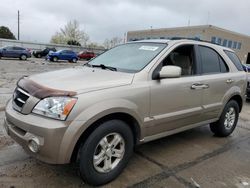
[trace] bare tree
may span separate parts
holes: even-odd
[[[114,47],[122,43],[123,39],[122,41],[122,38],[116,37],[111,38],[113,39],[105,39],[104,44],[103,42],[103,46],[107,49],[113,48]]]
[[[89,36],[84,31],[79,28],[79,23],[75,20],[71,21],[70,21],[63,27],[65,28],[60,28],[60,32],[58,32],[54,35],[52,36],[51,41],[51,42],[55,43],[59,43],[66,44],[69,42],[67,41],[74,41],[74,43],[79,43],[83,45],[84,46],[86,46],[89,40]]]

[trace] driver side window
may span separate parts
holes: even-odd
[[[171,65],[178,66],[182,69],[182,71],[181,75],[184,76],[188,76],[193,75],[195,71],[194,66],[194,50],[193,45],[186,45],[178,47],[169,54],[162,62],[163,66]]]
[[[194,50],[194,46],[192,45],[183,45],[174,49],[161,63],[156,69],[153,74],[154,75],[158,74],[162,67],[165,66],[171,65],[178,66],[182,69],[181,75],[182,77],[187,76],[195,75],[196,74],[195,59]]]

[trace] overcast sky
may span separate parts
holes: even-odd
[[[8,26],[17,38],[17,10],[20,10],[21,20],[21,40],[43,42],[49,42],[52,35],[62,27],[69,21],[75,19],[80,23],[80,27],[89,35],[91,41],[102,43],[107,38],[111,38],[115,36],[122,37],[126,31],[131,30],[149,29],[150,27],[157,28],[187,26],[190,17],[190,25],[201,25],[210,24],[245,34],[250,35],[250,1],[248,0],[168,0],[78,0],[65,1],[59,0],[7,0],[9,1],[0,0],[0,25]]]

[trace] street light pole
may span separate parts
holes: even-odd
[[[20,38],[20,14],[18,9],[18,41]]]

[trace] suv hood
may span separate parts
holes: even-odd
[[[33,75],[28,77],[28,79],[36,83],[45,87],[55,89],[57,90],[72,91],[79,93],[77,94],[86,92],[114,87],[131,84],[132,81],[135,74],[118,72],[107,70],[103,70],[98,68],[80,67],[75,67],[77,68],[72,68],[55,71]]]

